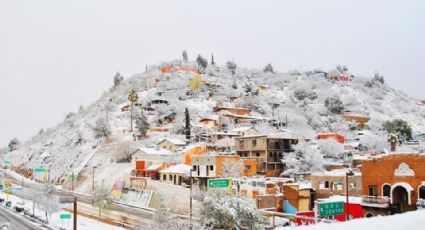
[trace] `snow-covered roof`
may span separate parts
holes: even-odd
[[[157,144],[159,144],[165,141],[168,141],[175,145],[185,145],[187,144],[183,141],[179,139],[175,138],[166,138],[162,140]]]
[[[361,176],[361,173],[359,172],[354,171],[351,169],[345,168],[343,169],[336,169],[331,171],[327,171],[314,173],[311,175],[320,176],[345,176],[347,172],[351,171],[353,172],[355,176]]]
[[[215,135],[230,136],[240,136],[242,135],[237,133],[223,132],[214,132],[208,135]]]
[[[162,167],[162,164],[153,164],[151,165],[147,168],[144,170],[149,171],[153,171],[157,170]]]
[[[251,126],[248,126],[244,127],[238,127],[231,130],[229,131],[232,132],[244,132],[252,128],[255,129],[255,128]]]
[[[146,154],[153,155],[174,155],[174,153],[166,149],[161,149],[151,148],[143,147],[138,149]]]
[[[188,175],[190,174],[191,166],[184,164],[176,164],[178,165],[170,166],[170,167],[160,171],[160,173],[167,174],[181,174]]]
[[[218,121],[219,119],[219,115],[211,115],[207,116],[202,119],[201,118],[201,122],[203,120],[211,120]]]
[[[248,135],[241,137],[237,137],[241,139],[242,138],[264,137],[271,138],[291,139],[300,139],[301,137],[295,134],[287,132],[283,132],[285,133],[266,134],[264,134]]]

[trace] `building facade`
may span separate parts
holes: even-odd
[[[255,135],[253,136],[247,136],[234,138],[235,140],[235,145],[236,153],[243,159],[248,158],[252,158],[256,159],[257,163],[257,174],[261,175],[272,176],[279,176],[283,170],[284,165],[282,162],[283,157],[285,153],[293,152],[292,146],[298,143],[298,139],[295,137],[287,135]]]
[[[363,200],[362,205],[365,211],[365,216],[383,215],[387,215],[406,212],[420,208],[425,208],[425,155],[416,153],[392,153],[376,157],[363,161],[362,166],[362,172]]]

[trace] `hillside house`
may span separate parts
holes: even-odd
[[[193,177],[198,181],[200,186],[206,186],[208,179],[215,178],[223,178],[232,177],[240,175],[244,176],[251,175],[255,174],[256,167],[252,167],[252,162],[248,161],[241,161],[240,156],[236,155],[215,155],[211,156],[194,156],[192,159],[192,168],[191,172]],[[238,163],[240,167],[231,166]],[[237,169],[240,169],[240,171],[236,172]]]
[[[249,158],[255,158],[257,161],[257,174],[268,176],[279,176],[283,170],[284,165],[281,160],[286,152],[287,153],[292,152],[293,150],[292,146],[298,143],[298,138],[292,134],[286,133],[280,133],[282,134],[266,135],[258,135],[239,137],[235,137],[235,146],[236,152],[242,159]]]
[[[311,184],[312,188],[316,191],[317,198],[327,198],[334,195],[346,195],[346,173],[349,171],[346,169],[338,169],[340,170],[327,171],[320,173],[313,173],[310,178],[311,178]],[[361,196],[362,192],[362,188],[361,173],[356,173],[352,176],[348,176],[348,191],[350,196]]]
[[[242,136],[251,135],[256,135],[258,132],[254,127],[250,126],[241,126],[243,127],[238,127],[228,131],[231,133],[235,133],[238,134]]]
[[[230,107],[216,107],[214,108],[213,109],[213,113],[218,115],[223,114],[231,114],[235,115],[248,116],[251,114],[251,110],[249,109],[244,108]]]
[[[191,166],[184,164],[177,164],[164,169],[160,171],[160,174],[161,182],[163,182],[176,185],[182,185],[184,179],[189,177],[190,175],[191,170]]]
[[[338,142],[342,144],[346,143],[345,142],[345,137],[343,135],[335,133],[318,133],[316,136],[316,137],[318,140],[329,139],[333,139]]]
[[[225,114],[224,114],[222,117],[223,121],[222,128],[225,129],[227,128],[225,124],[225,123],[229,123],[231,124],[247,126],[251,125],[255,125],[267,121],[267,118],[250,116],[246,115]]]
[[[205,154],[207,152],[208,148],[207,144],[199,143],[195,144],[192,144],[188,146],[185,147],[181,152],[183,155],[183,163],[188,165],[192,165],[192,158],[196,156],[200,156]]]
[[[186,144],[185,142],[179,139],[173,138],[166,138],[159,142],[158,141],[157,147],[159,148],[168,150],[168,151],[176,153],[179,149],[183,148]]]
[[[200,72],[198,67],[185,65],[169,64],[171,65],[165,65],[161,67],[160,68],[160,72],[163,74],[170,74],[176,72],[182,73],[186,73],[199,74]]]
[[[345,121],[350,122],[354,122],[357,124],[358,128],[359,129],[363,129],[366,127],[366,123],[370,120],[370,117],[367,115],[359,113],[356,113],[349,110],[347,110],[342,112],[341,116]]]
[[[143,147],[138,149],[131,154],[132,163],[133,162],[139,161],[156,162],[164,162],[169,160],[175,156],[176,154],[166,149],[162,149],[150,148]]]
[[[362,205],[367,217],[379,215],[387,215],[405,212],[415,210],[419,208],[425,208],[425,155],[416,153],[392,153],[378,156],[367,159],[362,162],[362,190],[363,198]]]
[[[204,118],[199,121],[204,127],[206,127],[210,128],[214,130],[219,130],[219,115],[211,115],[209,116]]]

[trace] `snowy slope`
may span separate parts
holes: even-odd
[[[174,73],[167,75],[161,74],[157,65],[141,74],[137,74],[108,90],[97,101],[75,113],[70,113],[63,122],[36,135],[2,158],[12,160],[14,166],[22,166],[32,168],[39,166],[50,167],[51,179],[60,182],[71,172],[82,172],[83,177],[90,177],[90,170],[92,165],[102,166],[118,160],[124,152],[123,146],[129,146],[133,138],[129,130],[130,112],[120,110],[130,103],[127,99],[131,89],[137,89],[140,103],[145,108],[149,102],[158,99],[169,101],[169,105],[152,105],[155,111],[147,112],[148,119],[152,126],[168,127],[169,132],[160,134],[151,134],[145,139],[130,146],[151,146],[167,135],[176,136],[182,135],[180,131],[184,122],[184,108],[189,108],[192,125],[197,126],[199,120],[210,115],[214,106],[221,102],[230,102],[235,106],[254,109],[252,115],[272,119],[283,121],[288,118],[289,130],[310,138],[318,131],[333,131],[342,132],[348,136],[355,135],[348,130],[348,125],[337,116],[330,115],[324,105],[326,98],[336,96],[341,99],[346,109],[371,115],[369,124],[372,133],[379,134],[382,122],[391,119],[400,118],[406,120],[412,127],[414,132],[425,131],[425,107],[419,101],[391,88],[385,84],[374,84],[371,88],[365,85],[371,79],[355,76],[351,82],[340,83],[329,81],[322,76],[310,72],[286,73],[265,73],[260,70],[238,68],[233,76],[225,66],[210,66],[201,77],[207,84],[193,94],[188,94],[188,83],[195,75],[190,73]],[[108,138],[96,138],[93,128],[98,118],[104,118],[110,125],[112,133]],[[313,100],[307,98],[299,101],[294,95],[295,90],[302,90],[315,93],[318,97]],[[168,122],[161,119],[176,112],[175,122]],[[256,128],[263,132],[272,131],[272,127],[262,125]],[[260,85],[267,85],[267,90],[258,90]],[[160,79],[155,85],[151,80],[155,78]],[[157,125],[159,119],[163,120],[163,124]]]

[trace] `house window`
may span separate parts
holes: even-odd
[[[350,182],[349,184],[349,188],[353,189],[356,188],[356,183],[354,182]]]
[[[425,199],[425,186],[421,186],[419,189],[419,199]]]
[[[163,175],[163,181],[167,180],[166,179],[166,175]]]
[[[323,183],[323,181],[319,183],[319,189],[329,189],[329,182],[328,181],[324,181]]]
[[[382,191],[383,196],[390,197],[391,195],[390,196],[391,190],[391,186],[387,184],[386,183],[383,187],[383,193]]]
[[[196,171],[197,167],[198,166],[194,165],[192,167],[192,171]]]
[[[244,140],[239,140],[239,144],[241,148],[242,147],[244,146]]]
[[[258,151],[256,154],[257,157],[260,157],[260,153]]]
[[[257,140],[255,139],[253,140],[252,141],[252,146],[256,146],[257,144]]]
[[[333,190],[342,190],[343,188],[343,186],[341,182],[335,182],[331,185],[333,185]]]
[[[369,196],[377,196],[377,187],[375,186],[369,186],[368,188],[368,192]]]
[[[269,152],[269,158],[272,158],[273,156],[272,152]]]
[[[173,179],[172,175],[169,175],[169,181],[172,181]]]
[[[214,166],[212,165],[208,166],[210,167],[210,170],[214,170]]]

